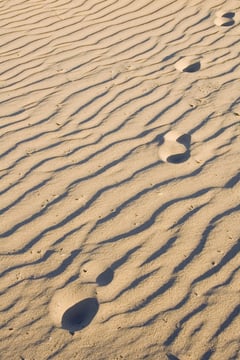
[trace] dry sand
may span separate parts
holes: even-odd
[[[240,360],[239,282],[240,257],[239,226],[239,189],[240,53],[240,1],[202,0],[0,0],[1,42],[0,55],[0,190],[1,338],[0,359],[5,360],[63,360],[67,359],[112,360],[122,359],[177,360]]]

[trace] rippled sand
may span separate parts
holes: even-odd
[[[0,213],[1,332],[0,359],[5,360],[121,360],[233,360],[240,359],[240,295],[239,286],[240,252],[239,179],[240,147],[239,137],[240,111],[240,1],[207,0],[1,0],[0,5],[1,40],[0,55]]]

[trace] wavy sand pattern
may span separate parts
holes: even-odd
[[[240,257],[239,222],[239,189],[240,57],[240,2],[236,0],[161,0],[2,0],[0,4],[1,39],[0,58],[0,176],[1,352],[1,359],[36,360],[65,359],[114,360],[121,359],[220,360],[240,359],[239,282]]]

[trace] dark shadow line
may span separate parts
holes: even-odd
[[[146,297],[147,298],[143,301],[138,305],[137,305],[133,308],[127,311],[127,313],[130,313],[135,312],[141,309],[149,304],[157,297],[163,294],[164,293],[173,286],[176,280],[174,279],[176,278],[171,278],[171,279],[167,281],[167,282],[160,286],[160,288],[153,292],[153,293]]]
[[[240,306],[238,303],[233,310],[227,318],[220,326],[219,328],[212,337],[211,340],[218,336],[227,328],[228,328],[235,319],[235,318],[239,317],[240,313]]]
[[[230,113],[234,113],[234,109],[236,108],[236,106],[240,105],[240,96],[236,98],[237,99],[233,101],[229,106],[227,110],[227,113],[232,112]],[[236,113],[235,114],[239,116],[240,115],[238,112]],[[240,42],[240,40],[239,40],[237,41],[236,42],[236,43]],[[229,84],[230,83],[233,81],[229,80]],[[227,81],[224,85],[228,83]]]
[[[158,296],[163,294],[165,292],[175,283],[175,279],[173,278],[169,280],[158,289],[150,295],[143,301],[138,305],[129,310],[128,311],[127,309],[127,313],[132,313],[137,311],[147,305]],[[102,323],[105,323],[111,319],[119,315],[121,313],[117,313],[110,315],[108,318],[103,320]],[[124,314],[126,313],[126,312],[122,312],[121,314]]]
[[[95,157],[96,157],[100,154],[102,154],[107,150],[114,146],[137,139],[142,136],[143,135],[139,134],[134,137],[122,139],[106,145],[105,147],[97,151],[95,151],[82,160],[78,161],[79,162],[74,163],[75,166],[84,164]],[[74,148],[67,156],[71,155],[80,150],[90,146],[91,145],[96,145],[100,143],[107,134],[103,135],[98,139],[95,142]],[[59,168],[55,169],[55,172],[59,172],[67,169],[68,168],[73,166],[73,164],[69,164],[71,165],[66,165]],[[139,147],[139,145],[134,148],[130,150],[132,152]],[[80,179],[81,182],[83,180],[81,179]],[[116,130],[115,128],[113,132]],[[87,179],[85,178],[87,177],[83,178],[83,179]]]
[[[81,249],[78,249],[71,251],[70,257],[69,255],[66,259],[65,258],[62,262],[56,269],[50,272],[45,274],[42,276],[38,277],[38,279],[45,278],[49,278],[49,279],[57,276],[62,274],[71,264],[74,260],[82,251]]]
[[[228,278],[223,282],[211,288],[206,294],[207,295],[211,295],[212,292],[216,289],[218,289],[225,286],[230,284],[236,273],[240,270],[240,266],[237,267],[237,268],[233,270]]]
[[[166,353],[168,360],[181,360],[179,358],[174,355],[170,353],[168,353],[167,355]]]
[[[18,142],[13,146],[7,150],[3,153],[2,152],[1,157],[3,157],[7,155],[13,151],[18,148],[19,145],[29,143],[27,142],[33,141],[42,137],[42,136],[46,136],[44,135],[54,133],[57,131],[55,130],[50,130],[48,131],[47,131],[33,135],[32,137],[26,138],[25,139]],[[55,112],[47,117],[40,122],[44,123],[42,122],[47,122],[50,118],[57,114],[57,111],[55,111]],[[26,127],[26,129],[28,128],[30,127]],[[24,156],[27,157],[28,155]]]
[[[64,193],[59,196],[59,197],[55,199],[51,202],[49,202],[47,206],[36,213],[32,215],[23,221],[16,224],[10,229],[0,234],[0,238],[3,237],[1,238],[7,237],[11,235],[21,227],[30,223],[42,215],[46,212],[47,212],[48,208],[49,207],[63,199],[66,195],[66,193]],[[55,229],[57,225],[53,225],[52,228]]]
[[[148,42],[149,44],[151,40],[149,36],[148,38],[145,39],[134,44],[135,45],[129,46],[129,47],[114,54],[116,56],[118,56],[130,51],[134,49],[134,48],[138,48],[141,45],[146,43],[145,50],[144,51],[136,52],[133,56],[129,56],[128,54],[128,61],[133,59],[142,55],[146,55],[147,57],[147,53],[151,51],[156,48],[158,44],[156,43],[151,46],[151,43],[149,48],[148,46]],[[166,23],[164,24],[166,24],[170,21],[166,21]],[[162,26],[164,26],[163,24]],[[146,50],[146,46],[147,48]]]
[[[239,254],[240,250],[240,240],[238,240],[238,242],[232,246],[232,247],[226,254],[222,259],[219,264],[218,264],[200,276],[193,280],[192,284],[193,285],[210,277],[220,271],[220,269],[230,261],[236,256]]]
[[[142,169],[138,170],[128,178],[116,184],[108,186],[100,190],[95,194],[92,197],[86,204],[74,212],[64,219],[59,223],[48,228],[44,230],[38,235],[34,238],[25,246],[20,250],[16,252],[19,253],[17,254],[23,253],[28,250],[47,233],[52,230],[54,230],[64,225],[70,220],[79,215],[84,211],[90,207],[94,202],[98,198],[106,191],[122,184],[130,180],[139,173],[148,169],[155,166],[159,162],[148,165],[147,167],[146,167]],[[49,203],[45,209],[43,209],[41,213],[38,213],[39,217],[46,209],[46,208],[61,200],[62,196],[66,197],[65,193],[53,201]],[[60,240],[64,238],[63,236]],[[83,226],[82,224],[81,227]]]
[[[69,115],[73,117],[74,116],[78,114],[87,107],[94,103],[95,101],[100,99],[106,95],[107,93],[108,95],[108,89],[99,94],[94,97],[93,97],[88,101],[86,102],[76,110],[72,113]],[[79,123],[81,124],[87,122],[85,121],[83,122]],[[90,119],[94,117],[94,114],[91,118]]]
[[[174,306],[166,309],[165,312],[167,312],[174,311],[179,309],[186,304],[190,297],[191,296],[189,292],[187,295],[186,294],[182,300],[181,300]]]
[[[144,80],[140,81],[140,82],[120,91],[114,96],[106,103],[105,103],[93,114],[84,120],[78,123],[78,125],[81,125],[86,123],[92,120],[93,119],[110,104],[112,103],[119,97],[130,90],[134,89],[142,85],[143,81]],[[131,98],[125,102],[122,103],[111,110],[111,113],[115,113],[114,112],[119,110],[125,106],[129,104],[133,101],[140,98],[153,92],[154,89],[151,89],[146,95],[146,93],[140,96],[136,96],[132,98]],[[109,116],[109,112],[102,120],[102,122],[106,121],[106,120]],[[76,131],[72,133],[71,134],[73,134],[78,132],[80,131]],[[92,129],[92,127],[88,127],[88,131],[90,129]],[[129,80],[128,80],[123,83],[125,83],[129,82]],[[65,134],[68,136],[70,134]]]
[[[119,292],[111,301],[115,301],[116,300],[120,297],[125,293],[130,290],[134,289],[135,288],[145,280],[147,279],[158,271],[159,271],[159,267],[158,269],[155,269],[150,272],[143,275],[134,279],[130,284]]]
[[[193,134],[200,129],[211,119],[214,114],[214,112],[211,113],[196,126],[189,131],[189,134],[193,135],[191,134]]]
[[[89,201],[85,206],[75,211],[64,219],[59,223],[55,225],[51,226],[43,231],[38,235],[34,238],[26,245],[20,250],[16,252],[18,253],[23,253],[30,248],[39,240],[40,240],[43,235],[52,230],[54,230],[65,224],[71,219],[72,219],[77,216],[93,202],[97,198],[98,194],[96,193]],[[180,177],[180,179],[188,178],[189,177],[197,174],[201,171],[204,166],[204,163],[202,166],[189,175]],[[169,183],[169,179],[165,181],[150,188],[140,193],[143,194],[155,188],[157,188],[161,185],[164,185],[164,183]],[[121,239],[121,235],[112,239],[103,241],[102,243],[106,243],[114,241]],[[46,211],[46,207],[45,209],[42,209],[39,213],[34,215],[34,219],[36,218],[42,214]],[[57,200],[54,200],[55,202],[62,198],[65,195],[61,195]],[[15,231],[16,227],[13,228],[15,229],[11,229],[10,232],[11,233]],[[32,220],[33,218],[32,216],[28,221],[28,222]],[[48,206],[49,206],[54,203],[53,202],[48,204]],[[128,236],[128,232],[127,234],[123,234],[123,235]],[[175,182],[175,178],[171,180]],[[92,231],[94,230],[96,226],[91,230]],[[212,158],[216,158],[218,156],[216,156]],[[213,159],[211,159],[206,162],[206,163],[211,160]],[[22,224],[16,224],[19,226]],[[136,198],[136,194],[134,197]],[[131,201],[131,199],[128,200]]]
[[[34,220],[45,212],[47,211],[47,209],[55,203],[59,202],[61,199],[65,197],[67,192],[65,192],[60,196],[56,199],[55,199],[51,202],[49,202],[45,208],[34,214],[24,221],[14,225],[12,228],[1,234],[0,233],[0,237],[6,237],[13,234],[16,230]],[[128,152],[129,153],[123,155],[120,159],[115,160],[108,164],[104,167],[100,169],[93,174],[81,179],[81,181],[88,180],[92,178],[101,174],[110,168],[114,166],[123,160],[125,160],[129,155],[135,151],[137,147],[132,149]],[[85,206],[77,210],[71,214],[66,218],[66,221],[70,220],[78,215],[82,212],[84,208],[88,207],[88,205],[89,201]],[[78,181],[69,186],[73,186],[73,184],[79,183],[79,179]],[[97,195],[96,193],[95,196]]]
[[[128,251],[127,252],[126,254],[119,259],[115,261],[115,262],[111,264],[111,268],[115,271],[116,270],[120,267],[126,263],[126,262],[131,256],[133,254],[143,246],[140,245],[138,245]]]
[[[0,129],[2,129],[15,125],[19,123],[25,123],[28,118],[27,117],[19,120],[13,121],[11,123],[7,122],[6,124],[0,126]],[[16,114],[9,114],[11,115],[0,116],[0,122],[1,120],[1,119],[8,118],[13,116]],[[7,133],[7,131],[1,135],[0,138],[3,138]]]
[[[192,311],[181,319],[178,326],[166,340],[165,339],[164,346],[168,346],[172,344],[178,336],[182,329],[182,325],[184,324],[194,316],[203,311],[207,306],[208,305],[204,303],[199,306]]]
[[[10,204],[4,208],[0,209],[0,215],[1,215],[5,212],[12,208],[12,207],[16,205],[29,194],[33,193],[32,192],[37,190],[45,185],[50,180],[48,179],[44,179],[42,182],[29,189],[26,191],[20,196]]]
[[[234,208],[230,209],[229,209],[218,215],[212,218],[209,223],[205,230],[203,232],[201,236],[201,238],[198,244],[193,250],[190,254],[190,255],[174,268],[173,273],[176,273],[184,269],[194,258],[197,255],[202,251],[205,245],[209,235],[214,228],[215,228],[217,221],[224,217],[224,216],[228,216],[233,212],[237,211],[240,207],[240,205],[239,205]]]
[[[227,71],[224,72],[219,74],[220,75],[216,75],[211,78],[211,79],[215,79],[220,77],[222,78],[226,75],[228,75],[234,73],[236,69],[240,66],[240,64],[237,64],[235,65]]]
[[[177,240],[177,236],[173,236],[175,237],[170,238],[167,242],[151,255],[140,265],[141,267],[150,262],[157,259],[159,257],[168,251],[176,241]]]
[[[153,213],[149,219],[139,226],[124,233],[119,234],[114,237],[107,240],[104,240],[100,242],[102,244],[115,242],[134,235],[138,234],[143,231],[144,231],[154,224],[155,221],[157,216],[163,211],[173,204],[174,204],[183,200],[191,199],[205,194],[206,193],[210,190],[212,190],[212,188],[207,188],[197,192],[194,194],[189,195],[186,197],[179,198],[177,199],[173,199],[164,204]],[[111,214],[109,218],[112,218]],[[136,197],[139,198],[139,196]]]
[[[147,122],[146,126],[150,125],[155,122],[169,110],[178,104],[182,101],[182,98],[179,98],[173,102],[169,105],[167,106],[152,118],[151,120]],[[165,95],[167,95],[171,92],[169,91],[167,91],[169,92]]]
[[[211,358],[215,351],[214,349],[210,349],[208,350],[201,356],[200,360],[209,360]]]
[[[58,239],[53,243],[53,246],[58,245],[65,240],[68,236],[72,235],[77,232],[83,228],[85,224],[82,224],[78,226],[73,229],[72,229],[66,233]],[[47,230],[50,231],[52,230]]]
[[[53,250],[47,250],[43,257],[35,261],[18,265],[13,266],[9,268],[8,268],[0,274],[0,278],[4,276],[12,271],[31,266],[43,263],[48,260],[53,253],[55,253],[55,251]]]
[[[123,209],[136,200],[140,198],[150,192],[157,189],[161,186],[168,184],[168,186],[171,182],[175,182],[177,178],[173,177],[173,178],[165,180],[150,187],[146,188],[142,190],[138,193],[134,195],[130,198],[125,201],[120,205],[116,208],[114,214],[111,214],[113,213],[107,215],[103,218],[97,221],[96,225],[95,226],[92,230],[93,231],[99,225],[106,222],[107,221],[112,219],[118,215]],[[185,175],[179,177],[178,180],[183,180],[196,175],[199,174],[204,167],[204,163],[201,167],[193,171],[192,173]],[[155,165],[159,165],[159,161],[155,163],[153,164]],[[207,188],[210,190],[213,188]],[[171,201],[167,202],[171,204]],[[212,160],[215,158],[214,156]]]
[[[209,202],[205,203],[197,207],[185,214],[175,223],[169,228],[170,230],[173,229],[178,226],[183,224],[184,223],[188,220],[203,208],[207,205],[208,205]]]
[[[224,131],[230,128],[235,125],[239,125],[239,121],[235,121],[237,122],[234,122],[224,127],[222,127],[218,130],[212,135],[207,138],[204,139],[204,143],[215,138],[223,133],[224,133]]]

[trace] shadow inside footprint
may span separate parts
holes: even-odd
[[[105,286],[107,285],[113,280],[114,274],[113,270],[110,268],[108,268],[97,277],[96,281],[99,286]]]
[[[167,162],[175,164],[178,164],[184,162],[188,160],[190,156],[190,152],[189,151],[183,154],[180,154],[172,155],[167,158]]]
[[[222,23],[221,26],[229,27],[234,25],[235,21],[233,19],[229,19],[229,20]]]
[[[184,70],[181,71],[185,72],[192,73],[200,70],[201,66],[201,65],[200,61],[197,62],[192,64],[182,69]]]
[[[76,331],[80,330],[87,326],[88,326],[95,316],[98,311],[99,305],[99,304],[96,298],[87,298],[75,304],[71,307],[65,311],[62,317],[62,328],[67,330],[73,333]]]
[[[179,143],[182,144],[188,149],[190,147],[191,141],[191,135],[189,134],[184,134],[180,136],[175,140]]]
[[[160,157],[162,161],[174,164],[179,164],[184,162],[188,160],[191,154],[190,155],[191,136],[188,134],[184,134],[180,135],[174,132],[170,131],[169,133],[165,134],[163,138],[163,143],[162,141],[160,142],[159,153],[159,157]]]
[[[235,15],[235,13],[233,12],[228,12],[226,13],[225,13],[221,16],[225,18],[232,19]]]
[[[170,163],[177,164],[184,162],[188,160],[190,156],[190,152],[191,136],[188,134],[184,134],[182,135],[176,139],[176,143],[177,142],[185,146],[186,150],[184,153],[174,154],[168,156],[166,160]]]
[[[229,27],[234,25],[235,23],[234,19],[233,19],[235,16],[235,12],[232,12],[230,11],[225,13],[217,15],[217,16],[215,20],[215,24],[218,26]]]

